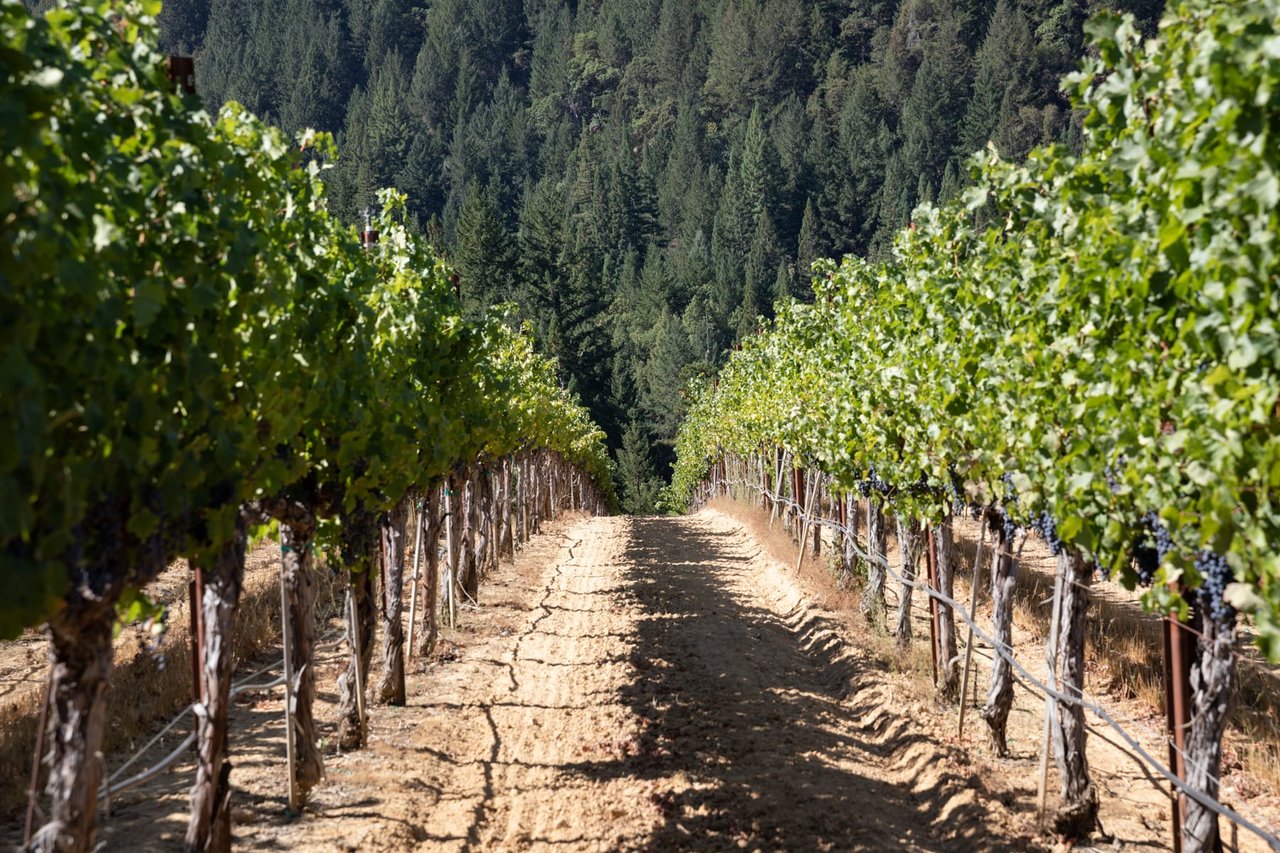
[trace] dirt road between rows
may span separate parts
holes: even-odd
[[[997,759],[981,746],[976,720],[962,740],[955,735],[954,709],[933,702],[924,653],[899,649],[861,624],[856,605],[816,560],[797,575],[791,543],[754,510],[729,504],[680,518],[564,518],[551,523],[484,581],[479,607],[464,608],[458,628],[446,631],[432,659],[410,661],[406,708],[371,707],[369,748],[345,754],[336,749],[336,680],[348,657],[337,618],[324,625],[317,657],[317,716],[328,775],[301,816],[288,815],[280,690],[252,689],[235,699],[231,722],[234,847],[247,850],[1063,850],[1068,846],[1042,832],[1034,808],[1042,703],[1022,693],[1010,721],[1011,757]],[[1097,730],[1088,747],[1110,849],[1159,849],[1167,846],[1167,799],[1163,787]],[[189,760],[106,803],[100,838],[106,850],[165,851],[181,847],[193,768]],[[131,773],[176,749],[189,727],[179,724],[141,755]],[[238,676],[257,683],[277,673],[278,649],[242,665]],[[1022,613],[1017,654],[1031,666],[1042,653],[1030,616]],[[1123,703],[1111,709],[1144,732],[1141,712]],[[104,757],[108,769],[118,770],[140,742]],[[928,636],[924,600],[916,604],[916,636]],[[0,830],[0,848],[17,842],[17,826]],[[1142,738],[1150,751],[1159,746],[1159,725]]]
[[[736,522],[712,511],[681,518],[582,518],[559,523],[485,583],[480,610],[470,611],[441,658],[411,674],[408,707],[373,709],[370,749],[327,756],[327,777],[303,817],[285,820],[279,727],[260,707],[238,708],[232,724],[237,849],[400,850],[1017,849],[974,793],[979,786],[913,723],[913,712],[871,663],[862,663],[831,620],[809,608],[787,575]],[[111,848],[162,848],[179,838],[185,801],[180,771],[118,806],[106,837]]]

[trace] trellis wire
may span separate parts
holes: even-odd
[[[195,706],[191,703],[169,722],[139,750],[118,767],[100,789],[100,795],[104,797],[113,796],[152,779],[178,762],[189,747],[194,743],[195,733],[190,733],[185,740],[163,759],[139,773],[120,782],[115,782],[125,771],[143,756],[190,713]],[[250,674],[232,686],[229,694],[230,699],[246,691],[272,689],[286,682],[283,675],[264,683],[251,683],[255,679],[278,665],[274,662]],[[344,641],[338,640],[315,648],[317,652],[341,646]]]
[[[998,642],[981,628],[967,609],[950,597],[924,584],[906,579],[884,558],[873,556],[860,548],[857,541],[857,533],[834,521],[818,515],[817,523],[847,535],[856,555],[861,559],[876,563],[901,583],[925,594],[952,608],[969,626],[971,630],[1019,673],[1029,688],[1055,700],[1079,706],[1094,714],[1119,736],[1144,761],[1177,789],[1204,807],[1254,833],[1274,851],[1280,852],[1280,838],[1222,804],[1209,795],[1190,786],[1147,752],[1137,739],[1117,723],[1103,708],[1081,696],[1073,696],[1059,691],[1041,682],[1016,660],[1010,648]],[[723,483],[748,487],[804,514],[803,509],[798,503],[745,480],[731,480],[726,477]]]

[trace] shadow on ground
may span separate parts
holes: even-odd
[[[942,833],[934,826],[966,779],[946,774],[921,795],[884,778],[889,761],[923,739],[906,716],[878,706],[880,697],[862,698],[856,688],[874,679],[873,665],[852,659],[821,617],[800,608],[784,617],[747,600],[740,587],[751,555],[740,536],[700,529],[686,519],[635,519],[627,552],[634,595],[642,609],[631,662],[639,675],[623,689],[622,698],[643,721],[638,745],[618,761],[579,765],[578,771],[591,777],[685,778],[672,794],[655,785],[654,806],[661,812],[661,825],[644,850],[758,848],[797,850],[848,849],[1002,850],[1015,848],[982,834],[981,806],[950,803]]]

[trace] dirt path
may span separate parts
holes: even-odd
[[[381,850],[719,850],[907,850],[1025,849],[1029,840],[1010,830],[1006,808],[991,800],[961,752],[942,744],[917,724],[927,710],[853,647],[836,618],[809,606],[791,577],[735,520],[711,511],[684,518],[583,518],[557,523],[482,585],[482,607],[448,636],[440,659],[411,671],[408,707],[372,709],[368,750],[326,756],[327,778],[300,819],[285,819],[278,695],[247,696],[233,714],[233,812],[236,849]],[[108,849],[172,849],[185,823],[187,774],[181,768],[116,803],[105,836]],[[330,693],[341,653],[320,660],[321,720],[334,715]]]

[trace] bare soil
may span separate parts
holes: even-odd
[[[1024,683],[1018,684],[1008,726],[1009,756],[998,758],[988,746],[985,725],[977,713],[985,702],[992,658],[990,647],[977,640],[963,732],[959,731],[958,708],[930,702],[927,598],[913,595],[913,646],[908,651],[861,624],[857,588],[843,589],[833,581],[836,567],[828,534],[825,559],[805,558],[798,579],[813,602],[841,615],[862,648],[898,671],[915,675],[904,682],[928,705],[920,724],[968,757],[988,799],[1007,806],[1008,831],[1043,848],[1108,849],[1172,849],[1169,784],[1150,770],[1131,746],[1090,713],[1088,754],[1091,777],[1100,797],[1100,831],[1090,839],[1058,839],[1044,832],[1038,810],[1044,701]],[[1102,708],[1160,762],[1168,759],[1161,707],[1161,646],[1158,617],[1143,612],[1134,593],[1108,580],[1094,583],[1084,697]],[[1044,636],[1051,606],[1054,559],[1043,541],[1031,538],[1020,542],[1013,634],[1015,658],[1037,678],[1045,678]],[[1246,732],[1234,728],[1225,739],[1221,799],[1273,834],[1280,830],[1280,803],[1270,782],[1244,767],[1238,756],[1254,744]],[[719,498],[711,506],[740,520],[778,558],[795,567],[796,549],[780,523],[770,524],[770,516],[748,503]],[[968,605],[972,590],[972,565],[980,533],[978,522],[956,518],[957,549],[965,566],[956,576],[955,597]],[[1237,669],[1256,693],[1273,694],[1278,673],[1245,651]],[[1223,819],[1221,827],[1227,850],[1260,851],[1269,849],[1263,841]],[[977,610],[979,624],[989,625],[989,543],[987,539]],[[1056,770],[1050,755],[1046,812],[1050,816],[1058,806]],[[895,613],[901,584],[889,578],[886,611]],[[889,563],[898,568],[897,542],[889,536]],[[968,626],[958,623],[962,654]]]
[[[445,633],[434,658],[410,663],[407,707],[370,709],[370,747],[350,754],[335,751],[336,676],[347,660],[332,622],[317,664],[327,777],[300,816],[287,815],[280,690],[243,693],[233,709],[231,751],[236,849],[376,850],[1040,850],[1067,846],[1040,830],[1035,810],[1043,705],[1022,689],[1010,722],[1011,758],[993,758],[971,710],[963,739],[956,737],[956,709],[932,701],[925,641],[904,652],[864,628],[856,614],[856,594],[837,590],[821,560],[794,573],[794,551],[747,510],[724,506],[681,518],[568,518],[553,523],[481,586],[481,607],[464,610],[459,628]],[[1104,849],[1168,849],[1167,793],[1122,750],[1093,735],[1089,758],[1103,796]],[[189,763],[117,798],[101,834],[107,850],[171,850],[180,845],[186,822]],[[1135,701],[1098,697],[1156,753],[1160,720]],[[1018,655],[1034,673],[1043,668],[1042,651],[1029,609],[1014,629]],[[916,598],[916,638],[928,637],[924,602]],[[186,733],[177,732],[152,751],[159,758]],[[272,662],[269,654],[243,667],[245,673]],[[1241,849],[1264,849],[1241,834]],[[977,682],[985,690],[985,662]]]
[[[326,756],[327,778],[302,816],[286,817],[279,695],[264,694],[236,706],[232,722],[235,843],[239,849],[388,850],[667,849],[878,850],[1024,849],[1027,841],[1010,835],[1000,803],[989,803],[965,757],[916,725],[920,713],[876,663],[848,642],[837,619],[810,606],[787,572],[733,519],[710,512],[683,518],[580,518],[554,523],[512,564],[505,564],[482,586],[482,607],[446,636],[438,659],[411,668],[408,707],[372,709],[368,750]],[[189,770],[179,769],[118,799],[103,836],[108,849],[172,850],[184,827]],[[337,716],[331,686],[343,656],[336,650],[320,661],[321,720]]]

